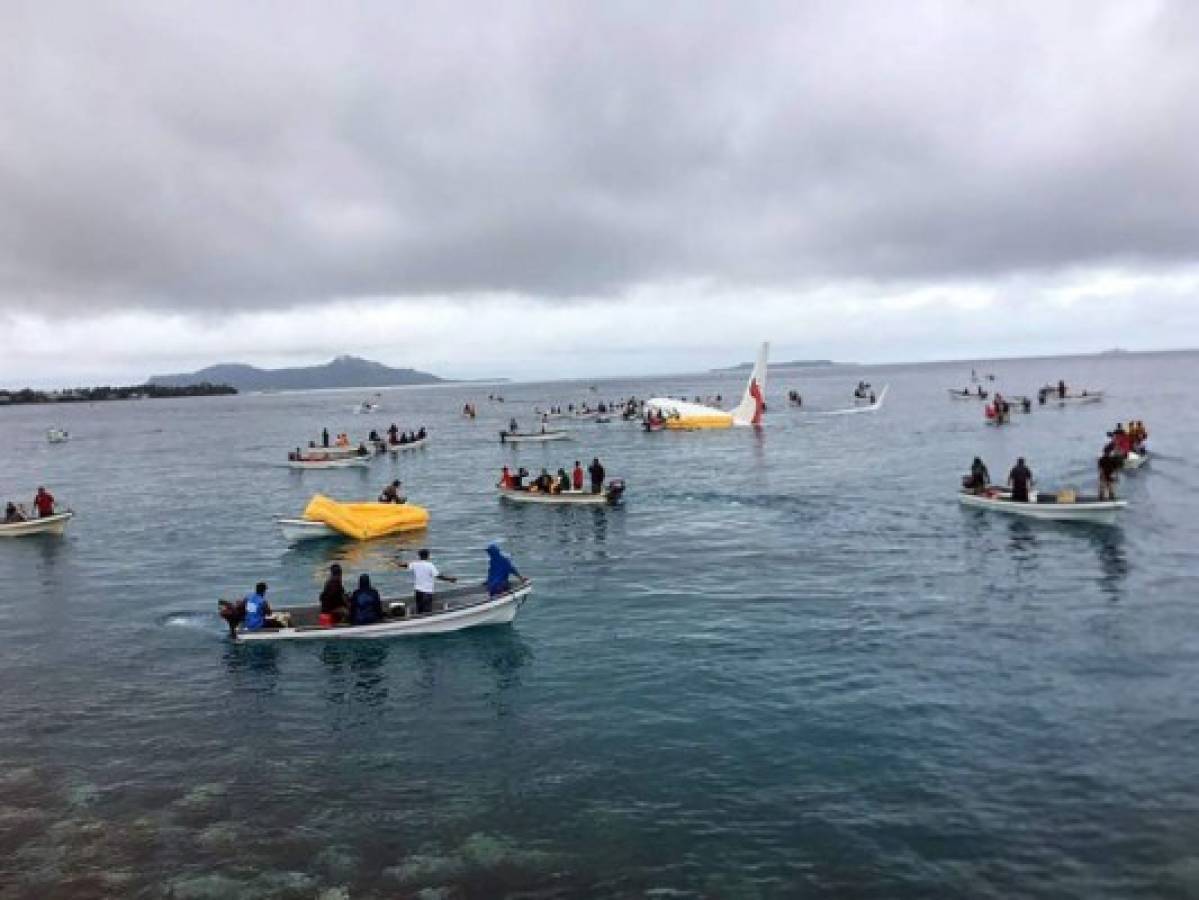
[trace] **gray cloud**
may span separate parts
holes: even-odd
[[[702,280],[729,286],[773,287],[849,278],[916,282],[1115,263],[1152,267],[1191,262],[1199,255],[1199,116],[1199,14],[1190,3],[1008,3],[449,4],[214,3],[193,5],[36,3],[17,1],[0,36],[0,306],[58,312],[129,307],[190,310],[273,307],[332,298],[509,292],[543,298],[615,295],[655,281]]]

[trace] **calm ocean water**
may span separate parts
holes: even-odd
[[[512,449],[495,440],[510,415],[532,424],[532,404],[668,392],[740,394],[742,375],[602,382],[595,394],[583,382],[384,390],[377,417],[350,413],[366,391],[0,409],[0,495],[27,501],[41,482],[78,513],[65,538],[0,542],[0,897],[549,897],[649,895],[667,897],[1150,897],[1199,895],[1199,548],[1198,355],[1176,354],[994,363],[1002,388],[1022,394],[1056,378],[1109,392],[1103,405],[1019,415],[1008,429],[984,428],[979,404],[950,401],[944,388],[966,383],[968,365],[772,372],[766,430],[648,435],[625,423],[573,425],[574,443]],[[433,516],[426,543],[448,572],[481,575],[484,544],[499,537],[537,588],[513,627],[360,645],[231,646],[214,604],[267,579],[275,603],[313,597],[331,560],[407,593],[393,540],[287,547],[271,518],[300,512],[312,492],[368,499],[394,476]],[[1069,527],[1009,520],[960,509],[953,491],[976,452],[1000,475],[1023,453],[1043,486],[1094,486],[1094,461],[1108,427],[1135,417],[1147,421],[1155,458],[1118,487],[1131,504],[1119,528]],[[612,511],[506,507],[490,489],[502,463],[560,466],[595,455],[630,484],[627,505]],[[293,472],[278,465],[287,450],[326,427],[358,433],[395,422],[432,431],[427,450],[362,471]],[[891,389],[880,413],[837,417],[793,413],[782,398],[794,386],[812,409],[842,407],[859,376]],[[49,426],[68,428],[69,444],[46,444]],[[468,398],[481,408],[474,423],[457,413]]]

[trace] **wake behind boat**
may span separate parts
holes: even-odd
[[[383,600],[384,616],[382,620],[369,625],[321,625],[320,608],[316,605],[276,608],[273,614],[287,623],[287,627],[258,629],[251,632],[240,626],[233,636],[239,642],[301,640],[360,640],[448,633],[476,627],[510,624],[532,591],[532,582],[525,579],[503,593],[491,596],[485,583],[442,591],[435,596],[439,609],[426,613],[413,615],[411,598],[393,598]],[[219,601],[223,612],[232,605],[225,601]]]
[[[862,402],[859,398],[855,398],[855,406],[832,410],[823,411],[813,410],[810,414],[819,415],[845,415],[861,413],[874,412],[882,408],[889,386],[885,384],[872,401],[867,397],[862,405],[857,405]]]

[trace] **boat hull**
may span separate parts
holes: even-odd
[[[389,443],[386,445],[388,450],[394,453],[405,451],[421,449],[427,444],[428,437],[405,443]]]
[[[619,502],[622,492],[614,495],[608,491],[597,494],[586,491],[570,491],[556,494],[496,488],[501,499],[514,503],[571,506],[600,506],[613,505]]]
[[[569,432],[563,431],[549,431],[545,432],[525,433],[500,432],[500,443],[528,443],[567,440],[570,436]]]
[[[304,519],[286,518],[279,518],[275,520],[279,526],[285,539],[289,542],[293,543],[306,540],[324,539],[344,536],[323,522],[317,522]]]
[[[1127,506],[1127,501],[1119,501],[1080,500],[1072,503],[1053,502],[1051,494],[1039,494],[1040,502],[1020,502],[1001,497],[991,497],[963,492],[958,495],[959,501],[963,506],[1047,521],[1066,522],[1079,522],[1108,525],[1115,524],[1118,513]]]
[[[25,522],[0,524],[0,538],[12,538],[39,535],[50,535],[61,536],[64,532],[74,513],[66,512],[46,517],[29,520]]]
[[[510,624],[532,591],[532,582],[526,581],[507,593],[494,597],[487,597],[485,588],[473,587],[446,592],[436,598],[442,602],[451,602],[457,598],[478,596],[478,600],[428,614],[388,619],[373,625],[323,627],[312,625],[249,632],[238,630],[235,639],[240,643],[293,640],[369,640],[450,633],[472,628]],[[313,608],[283,608],[276,611],[311,618]],[[384,599],[384,608],[390,603],[400,602],[399,598]],[[411,603],[407,597],[402,602]]]
[[[311,470],[361,468],[369,467],[370,463],[368,458],[354,457],[353,458],[318,460],[288,460],[287,467],[298,470]]]

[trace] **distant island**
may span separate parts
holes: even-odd
[[[149,378],[150,385],[177,387],[194,385],[206,382],[228,384],[242,391],[293,390],[381,387],[405,385],[425,385],[445,383],[446,379],[410,368],[391,368],[383,364],[343,354],[325,365],[276,369],[261,369],[247,364],[223,364],[211,366],[190,374],[158,375]]]
[[[182,386],[168,386],[149,384],[119,387],[106,386],[87,388],[79,388],[57,391],[39,391],[28,388],[9,391],[0,391],[0,405],[38,404],[45,403],[67,403],[205,396],[233,395],[238,393],[237,389],[229,385],[204,382],[198,384]]]
[[[840,363],[830,360],[819,359],[821,360],[796,360],[785,362],[775,362],[769,363],[769,368],[797,368],[828,367],[840,365],[855,365],[847,363]],[[748,371],[752,369],[754,364],[750,362],[745,362],[734,366],[713,369],[714,372]]]

